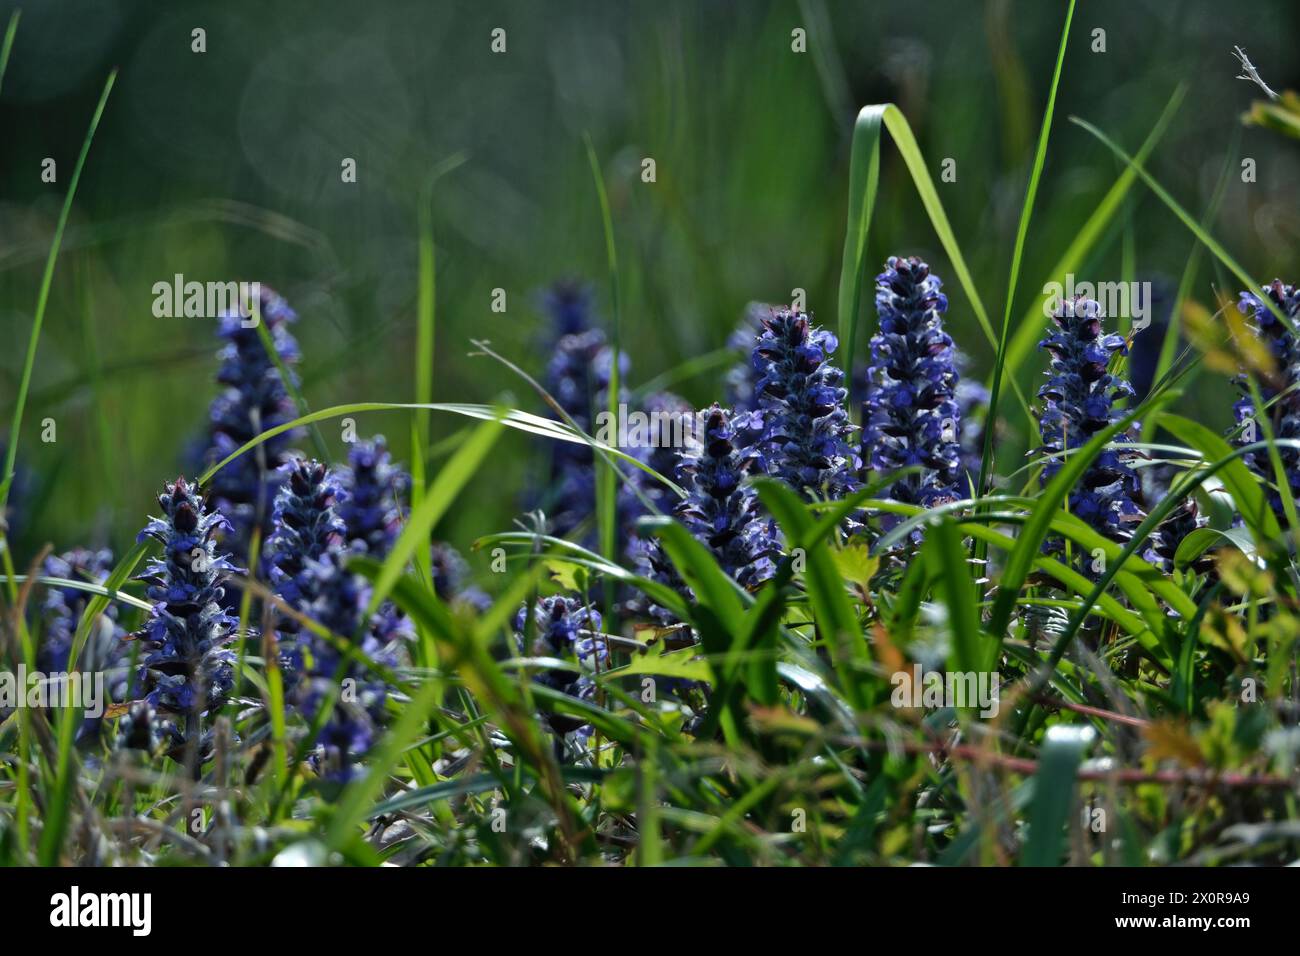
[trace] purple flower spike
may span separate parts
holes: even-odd
[[[1050,456],[1043,469],[1044,484],[1063,468],[1065,456],[1087,444],[1098,433],[1122,417],[1113,402],[1131,397],[1134,392],[1127,381],[1108,372],[1111,356],[1126,349],[1123,337],[1103,334],[1100,305],[1083,297],[1064,301],[1053,318],[1058,330],[1038,344],[1052,355],[1047,380],[1037,395],[1043,402],[1039,417],[1044,444],[1040,452]],[[1069,495],[1069,511],[1107,537],[1121,542],[1128,539],[1132,526],[1142,520],[1139,480],[1130,462],[1136,453],[1109,447],[1094,459]],[[1120,432],[1111,443],[1122,446],[1132,440],[1127,432]]]
[[[833,333],[811,325],[809,315],[778,307],[762,318],[763,329],[753,348],[753,363],[760,376],[756,388],[763,425],[758,444],[768,473],[785,481],[803,496],[841,497],[857,486],[856,476],[861,460],[846,440],[853,429],[843,405],[848,392],[841,386],[843,372],[828,362],[838,343]]]
[[[1300,343],[1290,329],[1300,324],[1300,290],[1276,280],[1258,294],[1242,292],[1238,305],[1239,311],[1253,319],[1256,333],[1267,345],[1274,364],[1274,375],[1260,383],[1261,398],[1268,404],[1269,425],[1276,440],[1300,440]],[[1265,432],[1259,425],[1254,401],[1246,391],[1244,376],[1236,381],[1244,394],[1234,405],[1237,427],[1233,441],[1237,448],[1264,441]],[[1267,449],[1245,453],[1242,460],[1266,485],[1269,503],[1280,524],[1285,528],[1287,520],[1272,461]],[[1281,459],[1289,487],[1285,491],[1294,500],[1300,500],[1300,451],[1279,445],[1276,450]],[[1290,322],[1290,327],[1279,320],[1265,304],[1264,297]]]
[[[268,355],[257,327],[249,327],[246,318],[235,313],[220,317],[219,334],[226,343],[221,351],[217,382],[225,388],[210,405],[210,445],[204,459],[206,466],[215,464],[264,431],[295,419],[297,413],[291,394],[275,362]],[[265,536],[271,530],[271,508],[280,478],[278,470],[289,458],[291,445],[302,435],[296,428],[271,437],[255,449],[230,462],[213,476],[211,486],[214,507],[229,517],[233,527],[225,543],[240,560],[246,559],[253,526],[260,526]],[[262,286],[260,300],[260,319],[270,334],[280,363],[290,369],[299,362],[299,348],[287,326],[298,318],[282,297]]]
[[[143,628],[136,636],[142,641],[140,682],[147,701],[161,714],[185,718],[185,739],[195,743],[202,715],[216,710],[225,702],[233,686],[234,643],[238,621],[223,608],[224,582],[236,570],[225,553],[217,551],[216,535],[230,525],[220,513],[206,508],[192,485],[180,477],[157,498],[164,516],[151,518],[138,539],[152,538],[163,545],[163,556],[151,560],[140,578],[148,583],[147,596],[155,603]]]
[[[962,416],[957,397],[959,378],[956,366],[958,355],[942,323],[948,305],[939,280],[919,258],[891,257],[876,281],[876,301],[881,329],[870,341],[871,362],[863,411],[864,430],[862,455],[866,469],[887,474],[909,467],[919,469],[896,480],[887,491],[889,498],[926,507],[965,497],[968,489],[963,473]]]

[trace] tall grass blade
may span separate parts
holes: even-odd
[[[1122,161],[1126,163],[1192,233],[1236,279],[1244,289],[1256,291],[1261,287],[1212,235],[1172,197],[1135,159],[1131,157],[1094,125],[1078,117],[1072,116],[1070,121],[1083,128],[1099,140]],[[1293,335],[1300,334],[1288,316],[1276,308],[1266,295],[1262,301],[1278,319]]]
[[[1124,203],[1137,174],[1132,168],[1124,168],[1082,226],[1073,233],[1073,238],[1055,265],[1046,275],[1043,288],[1055,281],[1063,281],[1066,275],[1081,268]],[[1034,296],[1007,348],[1005,375],[1013,379],[1046,331],[1044,307],[1048,300],[1047,293],[1041,292]],[[1139,162],[1145,161],[1162,138],[1186,94],[1186,84],[1179,84],[1158,119],[1139,148],[1137,156]]]
[[[611,302],[611,333],[610,337],[611,361],[606,410],[612,420],[617,420],[618,404],[620,400],[620,352],[621,300],[619,284],[619,271],[612,216],[602,170],[590,136],[584,134],[585,147],[598,199],[606,253]],[[608,462],[602,462],[597,478],[597,523],[602,556],[611,561],[617,558],[617,505],[616,484],[619,477],[617,470]],[[607,617],[613,608],[612,584],[605,582],[605,607]]]
[[[44,269],[10,428],[3,471],[0,475],[0,515],[5,511],[14,474],[19,437],[38,347],[49,298],[55,267],[78,184],[95,135],[117,75],[115,69],[108,77],[93,115],[75,165],[58,219]],[[13,18],[6,39],[6,55],[17,21]]]
[[[1005,365],[1011,314],[1014,304],[1024,247],[1046,155],[1057,94],[1062,73],[1069,33],[1075,7],[1075,0],[1069,1],[1049,93],[1014,243],[1001,333],[996,344],[996,354],[988,404],[987,419],[991,426],[985,430],[977,492],[981,494],[987,490],[993,472],[994,458],[993,451],[995,427]],[[1035,421],[1031,425],[1031,434],[1037,434],[1037,425]]]

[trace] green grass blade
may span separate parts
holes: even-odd
[[[1074,808],[1078,769],[1096,734],[1092,727],[1057,725],[1049,730],[1043,745],[1034,779],[1034,793],[1030,811],[1029,831],[1021,856],[1021,865],[1043,867],[1060,865],[1065,839],[1065,826]]]
[[[35,583],[49,587],[82,591],[91,594],[102,596],[108,601],[116,601],[147,612],[151,610],[153,606],[150,602],[89,581],[41,575],[33,576],[19,574],[11,577],[3,576],[0,580],[11,581],[17,584],[23,584],[30,580]]]
[[[1040,495],[1028,522],[1019,538],[1015,549],[1009,556],[999,584],[998,594],[988,625],[989,633],[999,640],[1004,636],[1016,599],[1055,516],[1091,462],[1116,436],[1153,407],[1168,401],[1170,396],[1159,396],[1129,412],[1123,418],[1099,432],[1084,446],[1066,457],[1060,469]]]
[[[13,478],[21,427],[54,273],[67,223],[80,179],[95,135],[117,75],[115,69],[108,77],[93,115],[75,165],[58,219],[43,273],[11,424],[3,471],[0,476],[0,513],[4,512]],[[12,18],[6,40],[6,55],[17,21]]]
[[[679,495],[684,494],[677,485],[628,453],[598,441],[575,429],[550,419],[513,409],[501,409],[493,406],[461,403],[435,403],[425,406],[408,403],[361,402],[327,407],[266,430],[253,438],[202,473],[197,480],[200,485],[206,485],[217,472],[233,461],[275,436],[311,423],[365,412],[380,411],[405,411],[422,408],[454,414],[482,421],[496,421],[508,427],[556,440],[589,445],[600,453],[614,456],[635,466]]]
[[[1123,567],[1127,567],[1129,562],[1160,523],[1191,494],[1208,479],[1229,469],[1245,455],[1262,450],[1275,452],[1278,447],[1300,450],[1300,440],[1273,440],[1258,442],[1232,450],[1230,454],[1194,472],[1186,473],[1177,480],[1163,499],[1155,506],[1134,531],[1118,555],[1111,559],[1089,594],[1056,640],[1047,661],[1048,667],[1054,667],[1077,632],[1090,607]],[[1186,619],[1197,613],[1186,594],[1177,599],[1167,590],[1159,593],[1171,600],[1172,608]],[[1162,587],[1178,590],[1172,581],[1162,575],[1156,575]],[[1268,542],[1256,542],[1262,546]]]
[[[1203,246],[1197,240],[1193,245],[1179,282],[1170,311],[1168,323],[1161,345],[1152,381],[1160,382],[1173,368],[1181,331],[1183,306],[1187,299],[1199,267]],[[1232,142],[1225,154],[1224,166],[1201,221],[1202,228],[1208,229],[1217,216],[1234,168],[1242,132],[1238,127],[1234,132]],[[1151,440],[1156,434],[1157,420],[1153,418],[1143,424],[1142,435],[1144,440]],[[1140,151],[1136,159],[1138,163],[1145,162],[1145,157]],[[1125,167],[1125,174],[1133,175],[1132,169]]]
[[[1242,285],[1243,289],[1258,291],[1261,287],[1212,235],[1172,197],[1145,169],[1095,126],[1079,117],[1071,116],[1070,121],[1083,128],[1095,137],[1122,161],[1126,163],[1191,232]],[[1289,317],[1276,308],[1266,295],[1262,300],[1284,326],[1293,334],[1300,334]]]
[[[439,472],[422,501],[412,511],[401,533],[383,564],[372,591],[367,617],[374,614],[392,589],[407,562],[419,550],[427,551],[432,530],[451,505],[458,494],[470,481],[483,463],[502,431],[501,422],[486,422],[477,428]]]
[[[714,666],[715,677],[709,725],[721,727],[728,744],[739,745],[742,714],[737,714],[747,684],[734,662],[751,649],[732,639],[734,624],[742,618],[744,606],[736,585],[721,569],[711,553],[679,523],[671,518],[642,519],[641,526],[658,536],[665,551],[696,597],[688,609],[688,619],[698,634],[703,648],[710,658],[721,663]],[[748,691],[757,699],[769,699],[775,696],[775,663],[773,659],[770,681],[759,679]]]
[[[1066,275],[1082,267],[1087,257],[1100,240],[1116,214],[1121,209],[1137,174],[1132,168],[1125,168],[1082,226],[1074,233],[1074,237],[1053,268],[1047,273],[1043,286],[1063,280]],[[1005,374],[1013,378],[1035,348],[1045,331],[1044,305],[1048,300],[1048,294],[1041,292],[1034,296],[1007,348]],[[1185,96],[1187,86],[1179,85],[1136,154],[1139,162],[1145,161],[1160,141]]]
[[[955,524],[947,517],[940,517],[927,526],[923,548],[930,566],[930,573],[937,582],[948,611],[948,629],[951,636],[949,668],[954,671],[974,672],[986,670],[993,663],[990,659],[997,649],[997,642],[992,642],[981,632],[979,614],[968,555]]]
[[[930,175],[923,155],[905,116],[895,104],[887,103],[867,106],[862,109],[855,124],[851,160],[850,203],[841,271],[838,300],[840,336],[847,346],[843,362],[847,375],[852,376],[858,314],[867,277],[866,251],[870,221],[878,185],[879,153],[882,128],[888,130],[909,172],[917,192],[990,347],[997,349],[998,342],[990,320]],[[1017,385],[1012,383],[1031,426],[1037,427],[1028,403]]]
[[[1238,513],[1257,541],[1267,542],[1279,540],[1281,530],[1258,480],[1241,460],[1232,459],[1233,449],[1221,435],[1196,421],[1167,412],[1158,416],[1159,425],[1175,436],[1178,440],[1200,452],[1207,462],[1228,460],[1220,473],[1220,479],[1231,495]]]
[[[804,503],[785,485],[773,479],[760,479],[754,483],[761,500],[786,533],[788,549],[803,548],[806,565],[805,582],[820,638],[825,644],[855,704],[866,703],[861,691],[864,670],[871,657],[862,626],[829,550],[821,540],[811,545],[817,524]]]
[[[611,361],[606,410],[612,420],[617,420],[618,405],[621,400],[620,375],[620,308],[619,270],[612,217],[603,174],[590,136],[584,134],[585,147],[598,199],[605,245],[610,287],[612,328],[610,337]],[[602,556],[613,562],[617,557],[617,494],[618,470],[610,463],[602,460],[597,477],[597,523]],[[613,592],[611,583],[605,582],[605,608],[607,618],[613,609]]]
[[[1,89],[14,42],[21,14],[21,9],[14,11],[11,16],[4,37],[3,43],[0,47],[0,87]]]
[[[1069,34],[1076,0],[1069,1],[1049,93],[1014,243],[1001,333],[996,344],[996,354],[988,404],[987,419],[990,426],[985,431],[977,493],[982,493],[988,489],[994,466],[993,450],[998,408],[1004,374],[1011,314],[1014,304],[1024,247],[1045,159]],[[1037,435],[1037,424],[1031,415],[1031,434]]]
[[[851,376],[856,353],[856,333],[863,287],[866,281],[867,239],[878,187],[880,158],[879,144],[885,106],[876,105],[862,108],[854,125],[850,158],[849,202],[847,227],[843,251],[838,298],[839,339],[846,345],[842,361],[847,375]]]

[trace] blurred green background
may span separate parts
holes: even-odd
[[[77,195],[53,288],[18,456],[29,485],[15,548],[21,564],[42,544],[126,543],[202,428],[214,387],[215,322],[152,317],[152,285],[180,273],[194,281],[260,280],[282,292],[298,312],[304,394],[314,408],[348,401],[413,399],[418,193],[433,168],[460,154],[465,161],[439,181],[434,197],[438,310],[435,400],[485,403],[509,394],[520,407],[543,410],[524,384],[490,359],[468,357],[470,337],[482,337],[535,373],[543,369],[537,290],[564,275],[592,279],[605,317],[610,314],[602,229],[582,135],[589,132],[609,187],[622,273],[623,333],[635,385],[722,345],[748,300],[786,300],[797,285],[822,323],[833,325],[845,220],[849,134],[859,106],[893,100],[906,112],[937,182],[943,158],[957,160],[957,181],[937,186],[995,325],[1000,324],[1013,237],[1064,16],[1065,2],[642,2],[167,2],[39,0],[26,3],[0,101],[0,422],[10,418],[48,243],[86,127],[110,68],[121,69]],[[1300,86],[1296,4],[1083,0],[1077,12],[1014,319],[1017,323],[1049,269],[1119,172],[1109,152],[1066,117],[1082,115],[1134,152],[1181,80],[1190,91],[1149,168],[1197,216],[1205,207],[1256,89],[1238,80],[1230,49],[1240,43],[1275,90]],[[1258,182],[1230,181],[1212,231],[1257,278],[1294,278],[1300,151],[1276,134],[1249,127],[1240,133],[1239,155],[1257,160]],[[984,377],[993,358],[892,144],[886,143],[869,263],[896,252],[922,255],[947,282],[950,331]],[[1126,262],[1141,276],[1178,280],[1194,241],[1141,185],[1080,278],[1119,279]],[[518,516],[520,487],[544,475],[542,440],[513,433],[440,533],[462,547]],[[1230,424],[1228,383],[1207,372],[1182,400],[1182,410],[1216,427]],[[391,413],[362,418],[361,433],[386,432],[400,457],[409,456],[407,420]],[[1234,295],[1235,284],[1204,263],[1192,295],[1212,309],[1216,286]],[[721,398],[720,371],[673,386],[699,404]],[[1011,431],[999,449],[1004,472],[1026,448],[1010,404]],[[1044,363],[1036,354],[1019,376],[1030,395]],[[465,420],[434,416],[438,438],[453,437]],[[791,52],[791,30],[807,29],[809,54]],[[342,158],[357,159],[358,183],[340,182]],[[42,445],[40,421],[55,418],[58,441]],[[507,53],[490,52],[490,31],[506,29]],[[57,160],[58,183],[40,181],[43,158]],[[657,183],[641,183],[642,158],[656,159]],[[507,289],[507,313],[490,311],[494,287]],[[191,52],[193,28],[206,29],[207,53]],[[1106,30],[1106,53],[1092,52],[1097,28]],[[338,427],[322,428],[337,452]]]

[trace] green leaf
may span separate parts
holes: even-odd
[[[1177,548],[1174,559],[1175,566],[1180,569],[1185,568],[1196,560],[1208,550],[1223,540],[1233,540],[1221,530],[1208,527],[1196,528],[1184,538]]]
[[[843,365],[851,378],[856,347],[856,331],[864,286],[868,279],[866,257],[869,226],[876,197],[879,174],[879,152],[882,129],[888,130],[911,176],[913,183],[938,237],[952,264],[952,268],[991,347],[997,348],[998,340],[928,170],[927,164],[905,115],[892,103],[865,106],[859,113],[854,128],[851,156],[849,208],[838,295],[839,335],[845,346]],[[1013,382],[1031,427],[1036,427],[1026,399]]]
[[[998,594],[990,618],[988,630],[999,641],[1003,637],[1018,595],[1057,513],[1090,464],[1115,437],[1135,421],[1150,407],[1168,402],[1168,396],[1159,396],[1130,411],[1121,419],[1099,432],[1083,447],[1074,451],[1065,458],[1061,468],[1040,495],[1029,520],[1017,541],[1016,547],[1009,556],[999,584]]]
[[[1054,266],[1047,272],[1042,288],[1054,281],[1063,281],[1066,275],[1081,269],[1122,205],[1137,175],[1133,168],[1125,168],[1095,207],[1084,224],[1072,233],[1073,238]],[[1045,335],[1044,304],[1049,300],[1046,292],[1034,296],[1006,350],[1006,374],[1013,377]],[[1186,85],[1180,85],[1171,97],[1164,110],[1140,147],[1136,157],[1139,163],[1144,162],[1164,135],[1186,92]]]
[[[688,620],[698,633],[705,652],[714,663],[715,691],[710,723],[721,727],[728,742],[734,746],[740,742],[740,717],[738,709],[744,693],[767,705],[775,703],[778,688],[774,657],[767,661],[755,660],[751,666],[739,667],[739,661],[748,661],[752,649],[739,640],[732,627],[743,617],[744,606],[736,585],[720,568],[709,550],[672,518],[643,518],[640,525],[658,536],[667,555],[696,596],[696,603],[688,609]]]
[[[456,497],[477,472],[501,433],[502,427],[499,422],[489,422],[477,428],[442,468],[417,507],[412,511],[401,533],[387,557],[375,582],[366,617],[374,614],[387,596],[407,563],[418,549],[428,550],[432,529],[450,507]]]
[[[1047,731],[1039,757],[1030,812],[1029,831],[1021,856],[1022,866],[1059,866],[1065,841],[1065,825],[1074,808],[1078,768],[1096,735],[1092,727],[1057,724]]]
[[[1046,155],[1058,89],[1062,72],[1069,33],[1075,7],[1075,0],[1070,0],[1066,13],[1055,66],[1036,149],[1034,161],[1029,177],[1014,244],[1001,333],[996,342],[996,354],[986,415],[989,426],[985,431],[977,493],[987,490],[992,476],[994,436],[997,432],[997,414],[1006,359],[1010,321],[1028,229]],[[1037,420],[1029,413],[1031,435],[1038,435]]]
[[[1245,289],[1255,290],[1261,287],[1236,261],[1217,240],[1212,237],[1144,168],[1097,128],[1081,118],[1072,116],[1069,120],[1087,131],[1102,142],[1115,156],[1135,171],[1143,181],[1210,252],[1229,270]],[[1286,328],[1294,334],[1298,331],[1290,318],[1274,306],[1267,296],[1262,301]]]
[[[921,602],[931,586],[926,562],[913,562],[899,588],[891,614],[891,638],[902,646],[906,642]],[[1029,518],[1020,512],[984,512],[970,516],[958,526],[960,534],[1010,553],[1017,545],[1018,540],[986,526],[990,524],[1025,524]],[[1160,648],[1149,628],[1141,619],[1104,592],[1097,600],[1107,616],[1140,641],[1158,660]],[[1087,577],[1057,560],[1041,554],[1034,558],[1033,568],[1051,577],[1072,593],[1083,596],[1091,592],[1094,584]],[[923,509],[918,506],[883,500],[868,500],[862,503],[865,508],[912,518],[947,512],[945,508]],[[1053,520],[1052,530],[1090,545],[1101,537],[1076,519],[1062,513]],[[1155,607],[1143,582],[1133,575],[1120,571],[1115,580],[1129,598],[1144,606]],[[1033,500],[1002,496],[1006,501]]]
[[[949,669],[955,671],[974,672],[988,670],[996,662],[990,657],[997,652],[998,643],[987,639],[980,630],[980,620],[967,552],[955,524],[947,517],[940,517],[926,528],[924,551],[948,612],[948,627],[952,642],[949,657]]]
[[[806,505],[787,487],[779,481],[765,478],[754,482],[761,500],[785,531],[789,551],[801,547],[806,563],[805,582],[820,639],[827,647],[833,662],[844,679],[850,695],[858,704],[866,703],[860,692],[863,675],[871,657],[862,627],[827,546],[820,540],[813,544],[816,524]]]
[[[1268,502],[1261,484],[1242,461],[1233,459],[1233,449],[1221,435],[1200,423],[1165,411],[1159,417],[1160,425],[1185,444],[1201,452],[1207,462],[1230,459],[1219,472],[1221,481],[1230,494],[1243,521],[1258,541],[1274,541],[1280,538],[1281,530]]]
[[[870,582],[879,569],[880,559],[877,555],[873,555],[868,545],[861,540],[854,540],[842,546],[833,549],[831,553],[838,572],[843,579],[855,585],[864,594],[869,593]]]
[[[117,75],[115,70],[110,72],[91,120],[73,170],[56,225],[43,272],[13,413],[1,479],[5,482],[0,488],[0,513],[4,512],[13,478],[21,428],[54,273],[71,208],[92,143]],[[1,55],[6,63],[17,24],[17,16],[11,19]]]

